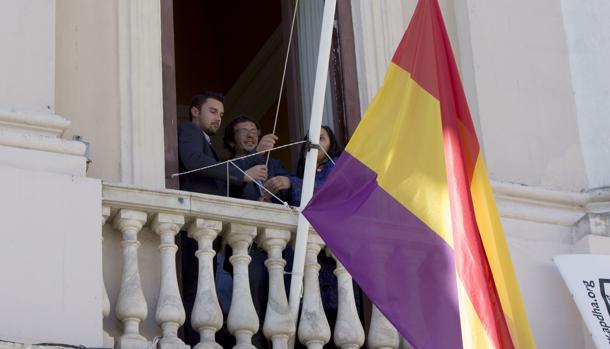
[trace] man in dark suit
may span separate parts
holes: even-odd
[[[223,140],[224,146],[232,155],[235,160],[235,164],[245,170],[249,164],[245,161],[251,158],[242,158],[256,152],[259,145],[268,142],[275,143],[277,137],[271,134],[266,135],[260,138],[260,127],[257,121],[243,114],[233,119],[225,128]],[[271,347],[262,332],[263,322],[265,316],[268,297],[268,289],[269,279],[267,269],[264,263],[267,259],[267,253],[254,242],[250,251],[251,260],[249,266],[250,288],[254,306],[259,318],[259,330],[252,338],[252,344],[259,349],[265,349]],[[259,201],[262,199],[260,185],[251,181],[242,187],[231,186],[230,196],[251,200]],[[278,160],[270,159],[267,168],[269,176],[290,176]],[[265,164],[267,155],[256,155],[252,157],[258,163]],[[278,192],[277,196],[282,199],[285,192]],[[225,300],[230,298],[219,293],[219,298],[224,296]],[[223,275],[230,280],[230,275]]]
[[[219,163],[219,159],[211,144],[211,137],[218,131],[224,114],[223,97],[220,93],[207,92],[193,97],[190,109],[190,122],[182,124],[178,130],[178,139],[180,172],[190,171]],[[180,177],[180,189],[183,190],[216,195],[227,195],[227,165],[229,170],[228,180],[231,185],[242,186],[253,180],[264,181],[267,177],[267,170],[265,164],[256,164],[257,159],[254,157],[249,159],[243,159],[247,162],[244,167],[247,176],[230,164],[217,166],[207,169],[186,174]],[[267,142],[257,149],[257,151],[268,150],[275,144]]]
[[[260,127],[257,121],[246,115],[242,114],[231,120],[224,130],[223,142],[225,149],[229,151],[235,160],[235,165],[242,169],[246,170],[251,158],[257,163],[266,164],[266,155],[256,155],[249,158],[242,158],[256,152],[261,144],[266,149],[272,147],[264,143],[269,143],[274,144],[278,137],[272,134],[268,134],[261,137]],[[257,183],[251,182],[241,187],[231,187],[230,196],[251,200],[261,200],[261,190]],[[280,161],[270,158],[267,167],[267,173],[269,177],[280,176],[289,176],[289,173],[285,170]],[[283,193],[278,193],[278,197],[282,198]]]
[[[181,125],[178,130],[179,162],[181,172],[194,170],[220,163],[218,156],[212,145],[210,138],[219,130],[224,112],[223,97],[220,93],[207,92],[193,97],[190,108],[190,121]],[[185,342],[193,347],[199,342],[199,333],[192,329],[190,319],[197,291],[198,263],[195,253],[197,249],[197,243],[192,239],[188,238],[186,232],[181,232],[183,295],[186,313],[186,319],[184,329]],[[186,174],[180,177],[180,190],[223,196],[227,194],[227,166],[220,165],[215,167]],[[231,186],[242,187],[253,180],[264,181],[267,177],[267,170],[265,164],[257,164],[257,159],[253,158],[247,160],[243,168],[248,177],[232,165],[228,164],[229,172],[228,179]],[[271,149],[276,141],[273,137],[267,137],[272,141],[267,141],[259,147],[258,151]],[[215,248],[217,251],[219,245],[215,244]]]

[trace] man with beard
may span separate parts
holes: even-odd
[[[233,119],[226,127],[224,133],[223,142],[224,146],[231,154],[235,164],[241,169],[246,170],[253,160],[256,164],[265,164],[266,160],[266,155],[256,155],[249,158],[241,158],[259,151],[260,148],[264,149],[268,149],[272,148],[278,138],[272,134],[267,134],[260,138],[260,128],[257,122],[248,116],[242,114]],[[250,200],[262,200],[262,190],[257,183],[249,182],[242,186],[232,186],[230,190],[230,196]],[[270,159],[267,165],[267,171],[268,177],[281,176],[289,176],[289,174],[278,160]],[[278,192],[276,196],[283,198],[284,192]]]
[[[244,158],[243,157],[255,153],[260,148],[267,149],[272,148],[278,138],[271,133],[260,137],[260,127],[255,120],[245,115],[240,115],[235,118],[226,126],[223,139],[224,146],[232,155],[235,165],[245,170],[252,160],[259,164],[265,164],[267,155],[256,155]],[[249,272],[250,288],[254,306],[259,318],[259,329],[252,338],[252,344],[259,349],[265,349],[270,347],[262,332],[266,309],[268,294],[268,273],[264,263],[267,258],[267,253],[254,242],[250,251],[251,261],[249,265]],[[262,200],[261,190],[258,183],[250,182],[242,186],[231,186],[230,196],[250,200]],[[278,160],[270,159],[267,169],[268,176],[285,176],[289,175]],[[230,296],[226,290],[220,290],[219,297],[223,299],[226,304],[230,304]],[[229,273],[225,275],[218,274],[228,280],[232,280]],[[282,193],[276,194],[281,197]],[[227,256],[231,254],[227,251]]]
[[[180,172],[195,170],[219,163],[219,158],[211,143],[211,137],[219,130],[224,112],[223,95],[212,92],[206,92],[193,97],[189,111],[191,121],[181,125],[178,130],[178,140]],[[193,347],[199,342],[199,333],[193,330],[190,320],[197,291],[198,271],[198,261],[194,254],[198,248],[196,241],[187,237],[187,233],[183,231],[180,234],[181,244],[183,295],[186,314],[186,319],[184,329],[185,342]],[[223,196],[227,194],[227,167],[222,165],[194,172],[180,176],[180,190]],[[258,181],[264,181],[267,177],[267,170],[265,165],[257,164],[253,157],[244,164],[244,170],[249,176],[244,175],[240,170],[229,164],[228,169],[229,173],[228,178],[229,183],[234,186],[244,186],[247,182]],[[260,144],[259,151],[271,149],[275,141]],[[219,251],[219,239],[215,239],[214,250]],[[229,286],[221,282],[217,287],[221,289]],[[221,258],[222,253],[218,253],[216,258]],[[223,261],[217,264],[222,269]],[[216,259],[213,267],[216,269]]]
[[[178,129],[179,157],[180,172],[194,170],[219,163],[219,159],[216,152],[212,146],[210,138],[219,130],[224,112],[223,97],[220,93],[207,92],[194,96],[190,108],[190,122],[182,124]],[[183,190],[216,195],[226,195],[227,166],[217,166],[211,168],[186,174],[180,177],[180,189]],[[241,186],[253,180],[264,181],[267,177],[267,168],[263,165],[258,165],[255,158],[247,159],[243,170],[249,175],[247,177],[235,167],[228,165],[229,171],[228,179],[231,185]],[[256,151],[272,149],[275,141],[260,144]]]

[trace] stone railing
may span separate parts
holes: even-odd
[[[220,348],[214,336],[224,322],[216,291],[213,269],[214,239],[220,239],[232,248],[233,285],[231,306],[226,321],[228,330],[235,338],[238,348],[254,348],[251,343],[252,336],[260,330],[269,341],[272,348],[287,348],[294,335],[308,348],[320,348],[331,340],[331,326],[333,326],[332,340],[338,348],[359,348],[364,345],[365,333],[357,313],[351,277],[339,262],[334,272],[338,282],[338,310],[335,324],[328,323],[322,304],[318,277],[320,268],[316,257],[325,247],[324,242],[312,230],[308,239],[301,315],[297,324],[290,314],[284,283],[285,261],[281,254],[293,239],[296,228],[297,214],[288,208],[278,205],[170,190],[156,191],[120,185],[104,184],[102,213],[104,281],[103,298],[104,333],[106,346],[120,348],[149,348],[157,343],[160,348],[187,348],[180,338],[180,328],[185,322],[185,309],[182,301],[176,257],[179,248],[175,240],[181,229],[197,242],[198,271],[197,290],[190,324],[202,337],[196,348]],[[250,262],[249,249],[254,242],[268,253],[265,265],[269,274],[268,302],[262,328],[254,306],[250,288],[248,266]],[[369,348],[399,348],[398,333],[377,310],[373,308],[367,344]]]

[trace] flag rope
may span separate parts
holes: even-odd
[[[236,167],[236,168],[246,176],[251,179],[253,183],[257,185],[260,188],[264,190],[277,200],[282,203],[282,205],[292,210],[296,213],[299,213],[300,211],[294,207],[290,206],[287,202],[281,199],[262,185],[249,175],[232,161],[229,161],[229,163]]]
[[[299,0],[296,0],[295,5],[291,26],[287,48],[284,64],[279,93],[277,105],[272,132],[272,134],[275,134],[277,126],[277,122],[279,114],[281,99],[282,94],[285,81],[285,77],[287,68],[291,44],[293,36],[294,26],[296,21],[296,17],[298,8]],[[270,152],[267,156],[265,165],[269,165],[268,164],[270,157]]]
[[[177,173],[171,175],[172,178],[183,175],[204,170],[218,166],[227,164],[230,162],[243,159],[273,151],[299,144],[305,143],[308,141],[298,141],[294,142],[280,146],[267,150],[261,151],[240,157],[228,160],[211,165],[195,169],[188,171]]]

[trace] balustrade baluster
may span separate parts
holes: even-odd
[[[364,329],[359,318],[355,301],[353,284],[351,275],[347,271],[345,267],[340,263],[334,255],[333,256],[337,265],[334,272],[338,282],[338,308],[337,317],[334,329],[333,339],[336,345],[342,349],[351,349],[360,348],[364,344],[365,338]]]
[[[175,242],[175,237],[184,223],[184,216],[172,214],[159,213],[154,216],[152,223],[152,229],[160,238],[159,248],[161,256],[161,282],[155,318],[162,330],[163,335],[159,342],[159,349],[179,349],[188,348],[181,339],[177,338],[177,332],[180,326],[184,325],[185,317],[185,312],[178,287],[175,256],[178,248]]]
[[[373,306],[367,344],[370,349],[397,349],[399,346],[399,336],[397,331],[394,327],[378,309],[374,304]]]
[[[103,265],[102,268],[102,323],[105,318],[109,315],[110,311],[110,303],[107,291],[103,274]],[[114,348],[114,338],[110,336],[106,330],[103,330],[103,343],[104,347],[109,348]],[[102,209],[102,229],[110,215],[110,207],[104,206]],[[101,240],[103,245],[104,238],[102,234]]]
[[[200,341],[193,349],[223,349],[215,340],[215,333],[222,327],[223,317],[217,296],[213,271],[213,258],[215,254],[213,247],[213,242],[216,238],[222,229],[222,222],[199,219],[195,219],[190,225],[188,229],[188,236],[196,240],[198,244],[198,249],[196,253],[199,262],[197,292],[191,318],[191,323],[193,328],[200,333]]]
[[[233,250],[233,254],[230,258],[230,261],[233,266],[233,288],[231,305],[228,317],[228,329],[231,334],[235,336],[237,344],[234,348],[241,349],[253,349],[256,347],[251,344],[252,337],[258,330],[259,324],[259,320],[254,306],[250,289],[248,268],[251,258],[248,254],[248,248],[252,243],[257,231],[257,227],[231,223],[229,225],[226,240]]]
[[[319,236],[315,233],[310,232],[308,238],[305,263],[304,288],[303,301],[298,331],[298,336],[301,343],[307,346],[308,349],[321,349],[325,344],[329,342],[331,336],[329,323],[324,312],[320,291],[319,278],[319,274],[320,266],[317,260],[317,256],[325,244]]]
[[[399,348],[402,349],[413,349],[413,348],[409,342],[404,338],[401,335],[400,339],[400,343]]]
[[[282,258],[282,253],[290,239],[290,231],[284,230],[270,229],[268,228],[258,237],[257,244],[265,249],[268,256],[265,264],[269,273],[269,294],[266,309],[263,330],[264,335],[272,341],[273,349],[287,349],[290,336],[294,335],[295,331],[295,323],[290,311],[285,288],[284,277],[284,268],[287,262]]]
[[[117,348],[122,349],[148,349],[150,343],[139,333],[139,324],[147,317],[147,306],[142,289],[138,265],[138,249],[140,245],[137,238],[138,233],[147,220],[147,214],[139,211],[121,209],[117,214],[114,220],[115,228],[119,230],[122,234],[122,240],[121,244],[123,255],[123,260],[121,286],[116,307],[116,313],[117,317],[123,324],[123,333],[116,343]]]

